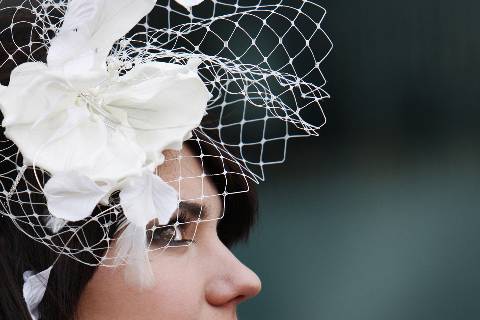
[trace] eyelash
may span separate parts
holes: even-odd
[[[170,222],[168,226],[162,226],[158,227],[153,230],[147,230],[147,238],[150,244],[159,247],[164,247],[187,246],[195,242],[193,239],[185,239],[184,233],[185,235],[186,230],[189,226],[189,223],[186,223],[185,218],[180,215],[179,214],[177,222],[179,223]],[[179,235],[182,239],[176,239]]]

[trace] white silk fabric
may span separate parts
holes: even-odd
[[[175,191],[158,177],[153,177],[155,168],[164,162],[163,151],[169,149],[179,150],[185,140],[191,137],[191,131],[198,126],[205,113],[210,94],[197,72],[201,60],[191,58],[187,64],[179,64],[156,62],[138,63],[121,76],[115,67],[120,61],[108,56],[113,44],[154,8],[156,0],[70,0],[62,26],[52,42],[48,52],[47,63],[35,62],[23,63],[13,70],[9,86],[0,90],[0,108],[4,116],[5,135],[16,144],[26,162],[49,172],[52,177],[43,188],[49,210],[54,217],[68,221],[78,221],[89,217],[96,205],[114,191],[127,187],[129,191],[120,193],[126,217],[139,227],[144,227],[149,219],[156,218],[162,223],[168,222],[173,207],[177,200]],[[151,186],[143,191],[152,193],[141,197],[132,197],[131,185],[143,186],[147,184]],[[144,203],[145,197],[154,200]]]

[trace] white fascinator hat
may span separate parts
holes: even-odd
[[[23,0],[5,4],[0,10],[15,10],[12,18],[0,32],[11,37],[14,48],[0,47],[3,52],[0,68],[11,68],[7,83],[0,87],[3,138],[0,142],[0,213],[34,241],[42,243],[60,256],[66,256],[88,265],[127,266],[126,280],[141,286],[150,286],[154,281],[148,258],[149,251],[158,249],[149,246],[146,230],[169,223],[180,204],[181,194],[155,172],[165,163],[165,150],[181,150],[185,142],[211,145],[215,151],[215,155],[201,148],[197,157],[200,162],[209,157],[220,157],[225,164],[224,171],[215,174],[227,180],[229,164],[233,164],[243,179],[257,183],[264,180],[264,166],[285,161],[288,140],[298,137],[315,136],[326,121],[320,102],[329,96],[323,89],[326,81],[319,67],[333,46],[321,26],[326,11],[312,0],[160,0]],[[25,270],[24,295],[33,318],[39,318],[37,307],[43,296],[53,265],[45,270]],[[81,242],[82,229],[92,223],[102,230],[103,238],[96,243]],[[248,188],[236,190],[226,188],[217,194],[224,197],[232,193],[247,192]],[[116,241],[116,252],[111,252],[111,241]],[[121,231],[112,236],[112,226]]]

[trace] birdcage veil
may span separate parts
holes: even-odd
[[[326,11],[314,1],[294,0],[177,0],[87,0],[25,0],[21,1],[0,1],[0,15],[8,13],[8,23],[3,18],[1,36],[9,42],[2,43],[0,70],[12,70],[8,86],[0,87],[0,106],[3,116],[4,137],[0,144],[1,214],[7,217],[23,232],[60,255],[66,255],[82,263],[113,266],[125,264],[137,269],[135,282],[144,286],[151,282],[147,256],[150,250],[166,250],[170,243],[161,248],[150,247],[144,230],[168,226],[172,215],[186,199],[170,185],[187,178],[207,179],[212,175],[221,176],[238,175],[247,181],[259,183],[265,179],[264,167],[285,161],[288,140],[293,138],[315,136],[326,121],[320,102],[329,96],[324,90],[325,80],[320,68],[333,45],[321,27]],[[175,181],[164,181],[155,174],[156,169],[168,162],[182,163],[194,160],[202,164],[203,172],[195,177],[179,175]],[[196,200],[248,191],[248,183],[241,190],[232,190],[226,184],[217,194],[201,194]],[[223,164],[223,171],[213,173],[203,167],[206,158],[214,158]],[[198,145],[199,154],[184,155],[181,148],[185,141]],[[82,231],[86,228],[98,228],[104,236],[97,239],[87,239]],[[174,157],[164,158],[165,150],[177,150]],[[111,252],[111,240],[116,240],[119,250]],[[152,213],[141,216],[138,211],[146,208]],[[112,235],[113,225],[122,232]]]

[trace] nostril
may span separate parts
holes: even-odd
[[[245,295],[241,295],[237,297],[232,301],[234,304],[238,304],[248,299],[249,298]]]

